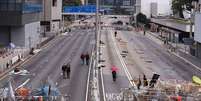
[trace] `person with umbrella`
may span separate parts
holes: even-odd
[[[112,72],[113,81],[115,82],[117,77],[117,72],[118,68],[116,66],[112,66],[111,70]]]

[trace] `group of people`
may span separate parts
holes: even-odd
[[[144,76],[143,74],[143,85],[144,87],[148,86],[148,81],[145,74]],[[139,75],[139,79],[137,84],[137,88],[140,89],[140,87],[142,84],[140,77]]]
[[[68,64],[65,64],[62,66],[63,76],[64,79],[68,78],[69,80],[70,76],[70,72],[71,72],[70,66],[71,68],[70,63],[66,63]]]
[[[68,64],[63,64],[61,70],[62,68],[63,78],[65,79],[69,79],[70,78],[71,66],[70,62],[66,63]],[[84,54],[81,54],[80,59],[81,57],[82,63],[83,64],[87,63],[86,64],[86,65],[90,65],[89,64],[90,57],[88,53]],[[86,62],[85,63],[85,61],[86,61]]]
[[[90,57],[88,53],[88,51],[86,54],[82,53],[80,57],[82,61],[83,66],[84,64],[89,65]]]
[[[148,82],[147,78],[145,74],[143,74],[143,87],[147,87],[147,86],[151,88],[154,88],[154,86],[157,82],[158,78],[159,80],[160,75],[158,74],[153,74],[153,75],[152,79]],[[142,84],[140,77],[140,75],[138,81],[137,86],[138,90],[139,90]]]

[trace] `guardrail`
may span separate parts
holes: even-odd
[[[98,76],[97,74],[98,72],[96,68],[96,61],[97,63],[96,58],[96,52],[94,46],[91,54],[91,59],[89,67],[89,71],[88,75],[87,84],[86,92],[85,101],[100,101],[99,90],[98,79],[97,75]]]
[[[85,97],[85,101],[89,101],[90,96],[89,96],[91,92],[90,91],[91,87],[90,84],[91,82],[90,81],[92,80],[92,76],[93,66],[92,68],[93,65],[94,53],[92,50],[91,56],[90,60],[91,58],[90,62],[88,75],[87,82],[86,93]]]

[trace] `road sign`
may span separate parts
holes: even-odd
[[[193,45],[194,41],[194,39],[192,38],[183,38],[183,41],[185,45]]]
[[[86,6],[64,6],[64,8],[63,12],[66,13],[95,13],[96,11],[96,6],[94,5],[88,5]]]

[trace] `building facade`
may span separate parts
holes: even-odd
[[[21,47],[30,48],[35,47],[39,44],[40,40],[40,13],[42,10],[42,4],[41,0],[0,0],[0,45],[4,47],[8,46],[12,43],[13,44],[17,47]]]
[[[150,9],[151,15],[149,16],[153,17],[157,17],[158,15],[158,6],[157,2],[151,2],[151,7],[150,5],[151,8]]]
[[[197,57],[201,59],[201,28],[200,30],[201,26],[201,8],[198,8],[200,9],[196,12],[195,17],[195,32],[194,39],[196,43],[196,52],[195,52]],[[201,0],[199,0],[199,5],[201,5]]]
[[[59,32],[61,28],[62,16],[62,0],[43,0],[43,7],[44,9],[41,15],[42,19],[41,24],[41,29],[42,33],[57,33]]]
[[[141,0],[141,12],[147,16],[148,18],[152,17],[150,16],[151,14],[150,9],[152,8],[150,7],[152,2],[156,2],[157,4],[158,12],[157,10],[158,14],[158,15],[163,16],[170,15],[172,12],[171,8],[171,4],[172,0]]]

